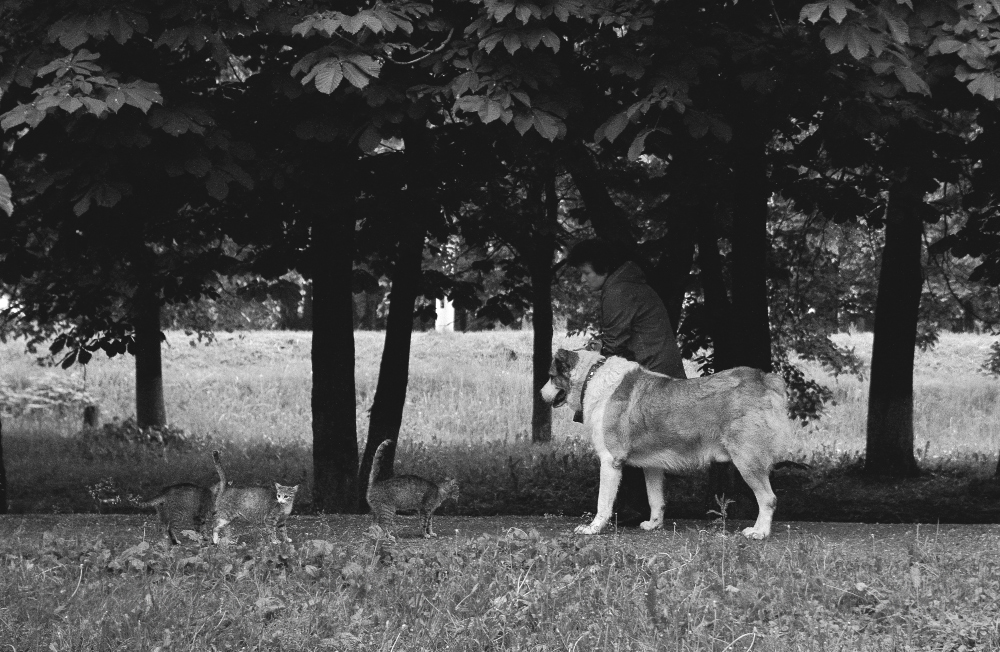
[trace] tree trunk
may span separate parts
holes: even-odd
[[[770,194],[765,155],[769,134],[750,117],[745,123],[737,124],[731,144],[734,150],[732,187],[733,191],[733,225],[730,240],[732,248],[732,317],[733,357],[732,366],[748,366],[771,372],[771,349],[766,278],[769,243],[767,230],[768,204]]]
[[[726,301],[717,244],[704,237],[705,260],[710,267],[705,280],[706,304],[711,293],[715,311],[728,313],[728,318],[710,316],[712,322],[719,318],[724,326],[715,326],[717,334],[714,364],[716,372],[739,366],[749,366],[768,372],[772,370],[766,275],[769,244],[767,230],[768,204],[770,193],[766,165],[766,150],[769,134],[753,116],[749,114],[745,120],[736,124],[730,147],[732,155],[732,227],[729,239],[731,244],[731,302]],[[708,503],[711,509],[720,509],[715,503],[716,497],[723,496],[737,502],[728,515],[739,518],[750,517],[756,508],[752,492],[731,462],[710,464]]]
[[[395,263],[393,267],[384,345],[376,390],[370,412],[369,430],[358,483],[363,489],[359,504],[363,512],[367,510],[367,502],[364,497],[375,450],[385,440],[398,441],[407,390],[411,339],[415,301],[420,288],[421,271],[427,224],[436,209],[433,193],[433,181],[429,174],[433,168],[427,134],[420,128],[411,127],[404,135],[404,155],[407,159],[408,180],[407,189],[413,213],[400,216],[396,227],[398,239]],[[396,448],[393,444],[385,451],[378,479],[391,478]]]
[[[695,251],[700,223],[713,218],[718,193],[714,188],[713,182],[717,175],[713,169],[703,142],[699,140],[684,146],[678,144],[669,150],[673,160],[668,167],[667,175],[672,189],[665,203],[667,224],[667,232],[663,240],[662,253],[657,265],[650,274],[650,283],[662,298],[675,333],[679,327],[684,301],[694,263]]]
[[[7,481],[3,451],[2,420],[0,420],[0,514],[4,514],[8,513],[8,490]]]
[[[325,512],[350,513],[358,509],[358,455],[354,363],[353,300],[350,280],[353,272],[355,220],[351,211],[346,214],[331,214],[315,217],[311,231],[310,254],[312,265],[312,344],[311,357],[312,375],[313,497],[315,510]]]
[[[717,239],[711,216],[705,216],[698,223],[698,262],[707,318],[705,326],[708,330],[713,344],[713,370],[729,369],[734,366],[733,340],[730,330],[733,322],[731,305],[725,283],[722,264],[722,258],[719,252]]]
[[[304,287],[303,306],[303,311],[301,325],[302,330],[307,330],[311,331],[313,327],[313,286],[311,282],[307,282]]]
[[[890,189],[886,217],[885,240],[876,302],[868,411],[865,474],[901,477],[916,475],[918,470],[914,454],[913,411],[913,364],[922,280],[921,259],[923,226],[918,209],[923,200],[923,192],[918,186],[904,182],[896,182]]]
[[[669,229],[665,249],[659,262],[651,272],[649,280],[650,284],[662,299],[666,308],[672,329],[676,334],[681,315],[689,277],[694,260],[695,243],[690,227],[676,223]]]
[[[398,245],[396,261],[393,270],[384,345],[380,365],[377,385],[370,413],[370,421],[367,442],[362,462],[359,483],[365,491],[375,450],[386,438],[397,442],[407,391],[411,338],[415,301],[419,286],[425,231],[421,228],[407,228],[403,228]],[[391,477],[395,451],[395,446],[391,446],[384,453],[379,479]]]
[[[553,167],[541,168],[541,174],[544,178],[545,201],[543,205],[541,194],[541,183],[535,183],[537,190],[532,192],[537,208],[538,221],[531,234],[529,267],[531,277],[533,328],[532,441],[537,443],[552,441],[552,406],[541,398],[540,390],[548,381],[548,374],[552,359],[553,319],[552,304],[552,263],[555,251],[558,207],[558,198],[556,194],[556,175]]]
[[[566,167],[586,207],[585,217],[590,221],[596,235],[619,246],[630,257],[635,253],[637,242],[625,211],[616,204],[608,191],[603,175],[593,160],[591,153],[583,143],[574,142],[562,158],[562,162]]]
[[[161,309],[159,299],[154,293],[141,290],[136,300],[134,320],[135,340],[132,352],[135,358],[136,384],[136,416],[138,428],[164,427],[167,422],[163,389],[161,346],[162,336],[160,325]]]

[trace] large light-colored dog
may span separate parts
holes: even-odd
[[[647,531],[663,526],[663,472],[703,466],[713,461],[732,461],[755,494],[760,509],[755,525],[742,531],[747,538],[762,539],[769,536],[776,499],[768,480],[778,446],[786,445],[792,430],[786,414],[785,388],[781,377],[744,366],[701,378],[679,380],[646,370],[638,364],[616,356],[605,358],[596,352],[559,350],[552,363],[549,382],[541,389],[542,398],[557,407],[564,404],[583,413],[584,425],[590,429],[592,441],[600,461],[600,484],[597,513],[591,524],[577,527],[577,533],[598,534],[610,520],[624,464],[644,468],[651,517],[640,526]]]

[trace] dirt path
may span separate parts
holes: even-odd
[[[771,540],[762,545],[781,545],[810,537],[819,537],[827,546],[858,554],[874,550],[898,550],[905,554],[908,545],[919,537],[921,541],[942,542],[955,547],[969,546],[978,550],[1000,548],[1000,524],[963,525],[947,524],[940,525],[776,522]],[[159,531],[155,515],[51,515],[31,514],[0,516],[0,550],[32,549],[39,546],[43,533],[48,532],[62,538],[102,539],[113,545],[131,545],[144,539],[156,540]],[[574,536],[573,528],[583,521],[568,518],[503,516],[491,517],[435,517],[434,526],[439,538],[433,541],[421,538],[417,518],[402,516],[398,518],[400,544],[413,547],[440,546],[445,542],[455,545],[484,534],[501,536],[513,527],[527,532],[534,529],[545,537]],[[645,532],[636,527],[609,529],[599,537],[602,541],[614,542],[642,557],[673,550],[683,538],[697,538],[699,531],[709,527],[709,521],[670,521],[664,531]],[[289,525],[290,536],[296,542],[323,538],[341,546],[361,543],[371,520],[365,515],[333,515],[329,516],[292,516]],[[737,532],[749,522],[730,522],[729,532]]]

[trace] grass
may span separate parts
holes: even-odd
[[[994,554],[1000,539],[995,532],[962,539],[930,527],[896,538],[847,538],[782,533],[767,542],[749,543],[718,528],[593,537],[553,536],[513,528],[505,533],[447,537],[433,543],[386,539],[376,531],[355,538],[332,534],[291,546],[186,548],[153,546],[121,528],[99,538],[79,523],[61,523],[43,534],[19,528],[0,537],[0,640],[13,650],[497,650],[564,650],[861,651],[996,649],[1000,644],[1000,563]]]
[[[4,441],[13,512],[72,512],[108,510],[93,500],[90,490],[102,482],[125,493],[148,496],[164,485],[180,481],[210,481],[213,475],[208,449],[222,448],[232,475],[239,483],[305,482],[300,510],[307,513],[310,477],[310,334],[293,332],[223,333],[209,346],[172,331],[164,348],[164,374],[168,419],[195,437],[192,446],[162,448],[120,444],[98,447],[79,441],[79,411],[45,411],[4,419]],[[430,477],[456,476],[462,487],[462,503],[445,509],[468,515],[504,513],[581,513],[595,508],[597,465],[581,430],[565,409],[554,412],[553,444],[534,445],[529,442],[531,332],[522,331],[459,334],[415,333],[397,469]],[[830,378],[821,368],[805,365],[809,374],[833,386],[835,402],[818,422],[796,429],[788,457],[815,465],[812,474],[775,474],[780,518],[979,521],[1000,516],[1000,489],[991,478],[1000,444],[1000,380],[978,372],[993,340],[992,336],[944,334],[935,349],[917,354],[915,381],[915,423],[918,457],[927,474],[916,483],[873,483],[858,478],[859,456],[864,448],[867,382],[850,377]],[[133,415],[133,359],[95,357],[85,371],[43,368],[15,342],[0,346],[0,383],[23,389],[57,373],[63,384],[85,391],[99,402],[105,421]],[[381,333],[356,332],[357,437],[363,447],[382,347]],[[667,500],[675,517],[703,517],[713,503],[703,490],[704,478],[698,474],[670,481]],[[863,360],[870,360],[871,334],[854,333],[838,335],[838,343],[854,347]],[[558,338],[556,346],[577,346],[580,341]],[[871,503],[873,485],[881,499]]]
[[[309,479],[309,337],[295,332],[224,335],[213,345],[190,347],[180,333],[171,333],[164,358],[168,416],[194,436],[190,444],[164,447],[89,441],[78,437],[80,415],[74,408],[4,419],[4,444],[14,511],[44,514],[0,517],[0,647],[21,650],[573,650],[852,651],[1000,649],[1000,536],[993,527],[954,533],[928,526],[895,538],[861,536],[864,525],[844,536],[795,533],[781,523],[797,516],[907,521],[912,520],[993,520],[999,518],[1000,488],[992,478],[998,443],[997,380],[976,373],[992,340],[984,336],[944,336],[935,350],[918,355],[916,423],[923,477],[909,482],[877,482],[858,476],[865,410],[865,383],[851,378],[833,380],[837,402],[817,424],[797,430],[791,457],[812,462],[814,470],[775,473],[779,505],[775,537],[759,544],[726,533],[725,518],[694,528],[647,533],[629,529],[594,538],[517,529],[526,518],[435,520],[442,538],[429,543],[363,531],[363,516],[292,517],[293,546],[258,546],[254,540],[228,547],[150,546],[144,529],[154,516],[50,514],[109,510],[93,498],[98,492],[150,494],[165,483],[211,479],[210,447],[222,447],[231,474],[241,483]],[[530,333],[507,332],[459,335],[415,334],[410,386],[397,469],[433,477],[457,474],[463,495],[460,505],[445,503],[444,514],[580,514],[596,504],[596,461],[566,412],[556,412],[554,443],[534,446],[528,440]],[[106,420],[132,414],[132,360],[101,360],[88,366],[85,390],[99,401]],[[378,333],[357,333],[358,439],[362,444],[382,345]],[[669,518],[703,518],[716,505],[703,491],[702,475],[674,479],[668,484]],[[0,381],[24,393],[51,372],[11,344],[0,346]],[[498,533],[450,535],[444,523],[495,522]],[[840,337],[867,358],[871,338],[854,333]],[[571,529],[570,518],[539,518],[563,533]]]

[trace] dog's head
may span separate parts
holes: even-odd
[[[568,404],[573,410],[580,410],[580,393],[587,374],[590,368],[601,356],[597,353],[589,351],[570,351],[563,349],[559,349],[554,356],[549,372],[549,380],[541,390],[542,399],[556,407]]]
[[[569,393],[572,388],[572,372],[579,362],[579,355],[575,352],[559,349],[553,358],[549,372],[549,380],[541,390],[542,399],[556,407],[560,407],[565,404]]]

